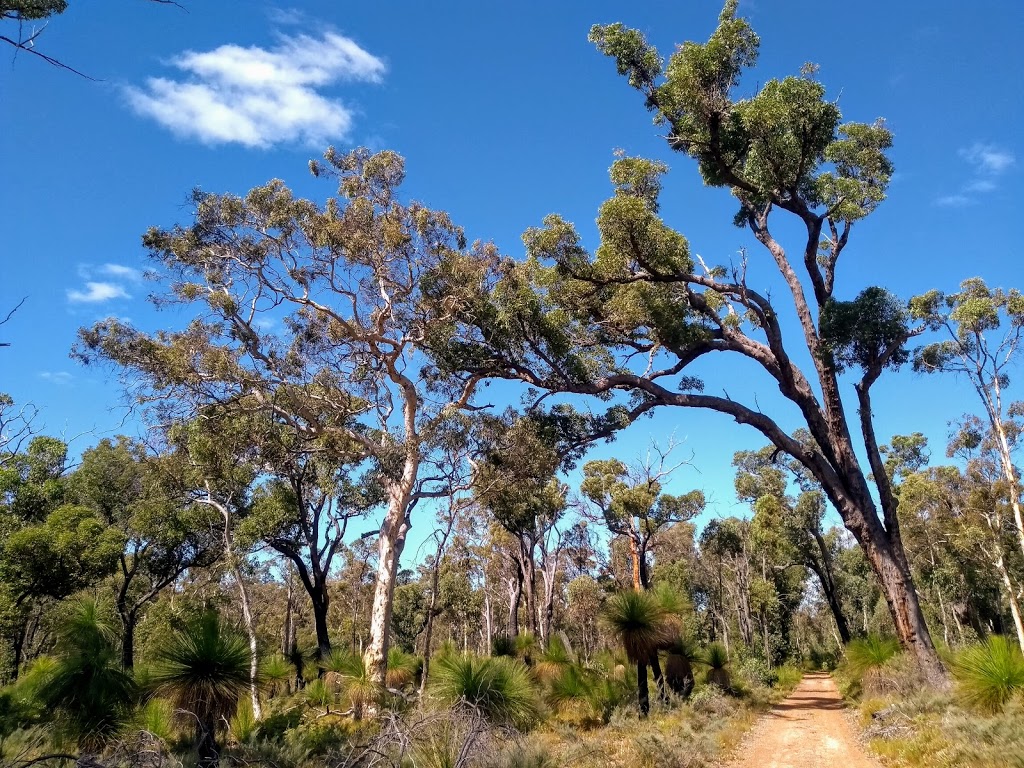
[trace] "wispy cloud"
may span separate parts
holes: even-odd
[[[68,384],[73,379],[73,375],[66,371],[41,371],[38,375],[39,378],[51,383],[58,384]]]
[[[1000,174],[1012,166],[1016,160],[1015,156],[1010,152],[993,145],[978,142],[969,147],[959,150],[959,155],[968,162],[975,166],[979,173]]]
[[[267,19],[272,23],[281,26],[293,26],[309,22],[309,17],[303,10],[293,7],[272,7],[266,10]]]
[[[68,301],[74,304],[91,304],[101,303],[115,299],[132,299],[125,284],[139,284],[142,280],[145,274],[137,268],[114,263],[106,263],[99,265],[85,263],[78,265],[77,272],[84,283],[80,288],[67,289],[66,293]]]
[[[123,286],[117,283],[107,282],[87,281],[83,289],[70,289],[66,292],[68,300],[73,303],[97,303],[120,298],[127,299],[131,298]]]
[[[347,37],[329,32],[318,38],[306,35],[284,36],[275,48],[247,47],[228,44],[206,52],[185,51],[169,63],[183,73],[179,79],[150,78],[144,88],[132,87],[125,89],[129,104],[137,113],[153,119],[180,137],[196,139],[207,144],[237,143],[248,147],[265,148],[276,144],[297,142],[319,144],[345,139],[353,124],[353,113],[340,102],[322,95],[323,88],[345,82],[380,82],[386,69],[384,62]]]
[[[107,263],[100,266],[96,271],[100,274],[117,279],[127,280],[133,282],[140,282],[143,277],[143,272],[135,268],[112,263]]]
[[[972,177],[963,183],[958,191],[938,197],[935,201],[936,205],[947,207],[962,207],[979,202],[979,198],[998,189],[998,178],[1014,166],[1017,158],[1011,151],[993,144],[981,142],[976,142],[970,146],[962,148],[957,153],[960,158],[971,166]]]

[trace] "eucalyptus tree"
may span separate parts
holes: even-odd
[[[509,635],[514,637],[519,631],[518,610],[524,595],[530,631],[546,640],[552,619],[554,591],[554,570],[562,547],[560,525],[568,506],[568,487],[556,478],[558,470],[571,468],[594,435],[610,433],[615,427],[567,408],[558,408],[546,413],[538,411],[524,416],[509,410],[499,416],[485,416],[478,420],[477,454],[473,476],[474,495],[477,501],[514,540],[511,556],[517,566],[509,607]],[[537,550],[544,558],[545,607],[543,611],[537,610]]]
[[[0,630],[11,650],[10,666],[5,676],[17,677],[28,637],[30,614],[39,612],[46,603],[63,599],[82,589],[94,585],[113,572],[125,544],[122,532],[109,526],[93,509],[74,503],[68,488],[68,466],[67,445],[57,438],[37,436],[0,468]]]
[[[663,482],[678,467],[665,467],[664,454],[659,465],[641,464],[631,467],[617,459],[591,461],[584,465],[580,492],[598,511],[604,524],[613,535],[622,537],[629,543],[634,591],[642,591],[651,588],[650,556],[656,544],[658,534],[673,525],[689,521],[704,509],[704,495],[699,489],[680,495],[663,494]]]
[[[971,278],[962,282],[959,292],[947,295],[934,290],[913,299],[910,304],[913,315],[925,321],[930,329],[942,332],[946,338],[914,351],[914,369],[926,373],[947,372],[961,375],[969,381],[982,403],[1001,471],[1007,485],[1008,497],[1016,529],[1017,545],[1024,555],[1024,516],[1020,478],[1012,457],[1022,430],[1020,417],[1024,417],[1024,401],[1008,402],[1005,391],[1009,383],[1009,371],[1020,362],[1024,340],[1024,296],[1017,290],[991,289],[981,278]]]
[[[78,503],[96,512],[108,527],[123,534],[125,545],[118,559],[118,568],[113,579],[114,605],[121,623],[121,662],[124,669],[133,668],[135,630],[146,606],[190,569],[210,567],[220,558],[221,548],[216,521],[207,509],[188,504],[177,494],[167,474],[165,457],[149,455],[142,443],[123,436],[114,441],[106,439],[84,452],[79,466],[70,478],[71,493]]]
[[[244,196],[194,193],[194,223],[146,233],[144,243],[166,277],[169,291],[161,300],[191,305],[199,315],[183,330],[148,334],[113,318],[81,331],[77,351],[80,359],[112,361],[127,374],[130,389],[143,402],[155,406],[158,417],[194,414],[211,405],[226,412],[268,412],[303,437],[356,448],[376,468],[387,506],[378,536],[378,568],[366,662],[376,683],[383,683],[395,578],[416,503],[425,498],[446,495],[459,485],[457,410],[468,400],[477,382],[472,376],[453,390],[419,355],[429,328],[446,323],[452,309],[422,301],[423,276],[465,247],[463,232],[442,212],[399,199],[405,164],[395,152],[358,150],[342,154],[329,149],[323,162],[311,163],[313,174],[337,179],[337,195],[322,205],[296,197],[280,180],[254,189]]]
[[[775,449],[769,446],[756,451],[741,451],[734,454],[733,464],[737,469],[735,486],[738,499],[752,505],[755,513],[753,523],[762,546],[774,549],[776,565],[783,568],[794,566],[806,568],[815,574],[826,602],[832,614],[841,641],[845,646],[853,637],[842,606],[841,575],[837,571],[835,560],[839,545],[837,537],[824,529],[825,499],[799,466],[775,461]],[[788,493],[791,477],[797,480],[800,492],[795,498]]]
[[[1009,545],[1010,533],[1015,539],[1018,531],[1007,512],[1014,509],[1013,504],[1019,493],[1018,483],[1006,481],[1000,434],[984,421],[976,417],[966,417],[946,451],[967,461],[962,493],[963,519],[967,524],[980,527],[986,535],[977,538],[975,544],[989,561],[999,578],[1006,598],[1020,647],[1024,651],[1024,613],[1019,599],[1024,589],[1024,558]]]
[[[733,222],[747,230],[784,285],[784,305],[748,280],[746,255],[733,267],[709,265],[691,252],[687,239],[658,216],[664,163],[641,158],[619,157],[610,168],[615,195],[602,206],[597,220],[601,245],[591,255],[573,225],[555,214],[524,235],[528,259],[520,264],[490,254],[447,260],[433,289],[439,302],[460,307],[462,322],[435,337],[435,356],[446,369],[522,381],[537,389],[609,398],[619,391],[633,398],[622,414],[628,420],[662,406],[709,409],[753,427],[778,449],[796,459],[814,477],[864,551],[881,585],[901,643],[911,651],[929,678],[944,684],[947,676],[929,636],[900,537],[895,498],[883,471],[872,411],[871,388],[883,372],[907,361],[906,342],[921,329],[910,326],[904,306],[882,288],[869,287],[847,302],[835,296],[838,267],[856,229],[883,202],[893,169],[887,154],[893,138],[883,123],[843,123],[838,106],[806,66],[799,76],[768,80],[745,98],[734,96],[744,70],[756,63],[759,39],[729,0],[708,43],[685,42],[666,62],[638,31],[616,24],[592,27],[590,38],[642,95],[673,149],[695,160],[705,185],[729,190],[739,207]],[[756,404],[706,392],[692,368],[714,353],[744,360],[773,385],[810,435],[800,442]],[[853,386],[860,418],[849,416],[840,384],[843,372],[857,373]],[[795,230],[795,254],[776,235]],[[783,320],[783,308],[796,314],[796,328]]]
[[[250,544],[263,542],[290,562],[310,600],[317,642],[317,659],[327,658],[332,653],[328,625],[331,570],[341,552],[350,521],[364,516],[381,501],[375,473],[360,474],[345,463],[345,457],[327,448],[321,448],[318,440],[309,444],[297,443],[273,429],[270,434],[252,435],[256,448],[258,466],[270,477],[255,489],[247,515],[238,527],[239,538]]]

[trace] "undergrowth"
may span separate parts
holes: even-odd
[[[845,695],[858,701],[862,728],[871,748],[888,765],[904,768],[1024,768],[1024,659],[1014,644],[998,637],[993,637],[984,642],[947,655],[953,682],[947,690],[937,690],[926,685],[907,654],[898,653],[877,664],[880,654],[869,665],[842,663],[836,673]]]

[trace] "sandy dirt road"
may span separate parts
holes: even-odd
[[[880,768],[880,763],[868,756],[855,738],[844,712],[844,705],[832,679],[827,674],[810,674],[805,676],[791,696],[777,705],[756,723],[753,729],[745,736],[732,760],[727,763],[728,768]]]

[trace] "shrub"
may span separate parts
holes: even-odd
[[[594,680],[587,670],[571,664],[561,670],[559,674],[551,680],[547,698],[550,705],[560,714],[579,720],[586,720],[597,716],[602,709],[596,700]]]
[[[770,668],[764,660],[755,656],[750,656],[742,660],[738,667],[738,674],[745,682],[752,686],[770,687],[775,684],[776,676],[774,669]]]
[[[450,706],[466,706],[477,710],[493,724],[523,728],[533,723],[538,715],[536,691],[527,669],[522,663],[505,657],[491,658],[452,655],[439,659],[431,674],[433,693]]]
[[[866,637],[855,639],[848,644],[845,652],[847,669],[854,678],[861,679],[869,670],[879,668],[900,651],[899,642],[894,638],[870,635]]]
[[[796,687],[800,682],[803,676],[803,672],[799,668],[787,663],[775,669],[775,678],[774,687],[784,691],[790,690]]]
[[[208,613],[175,633],[158,655],[158,662],[152,677],[156,691],[170,700],[176,710],[182,713],[183,721],[191,723],[195,729],[200,765],[214,765],[219,758],[219,747],[216,741],[216,732],[235,715],[239,701],[249,688],[249,650],[247,642],[241,637],[223,628],[216,614]]]
[[[1003,636],[990,636],[984,643],[967,648],[956,655],[953,665],[953,672],[958,681],[960,697],[969,704],[993,711],[1000,710],[1015,692],[1024,690],[1024,656],[1017,645]]]
[[[546,650],[537,655],[533,671],[538,680],[545,682],[550,682],[558,677],[568,668],[572,665],[573,660],[564,642],[557,635],[550,638],[548,646]]]
[[[61,630],[60,656],[48,674],[43,677],[37,690],[39,701],[59,713],[62,725],[68,728],[83,748],[94,748],[105,742],[130,716],[136,692],[135,682],[131,675],[122,670],[112,631],[101,619],[95,603],[87,601],[77,606]]]
[[[701,661],[709,667],[706,677],[708,683],[716,686],[726,692],[731,689],[731,679],[727,666],[729,662],[728,653],[722,643],[714,642],[707,647]]]
[[[515,655],[516,651],[516,645],[514,639],[505,634],[499,634],[492,637],[491,648],[491,655],[495,657],[510,657]]]
[[[420,658],[396,648],[391,648],[388,653],[386,680],[386,687],[392,689],[401,689],[412,684],[421,672],[422,662]]]

